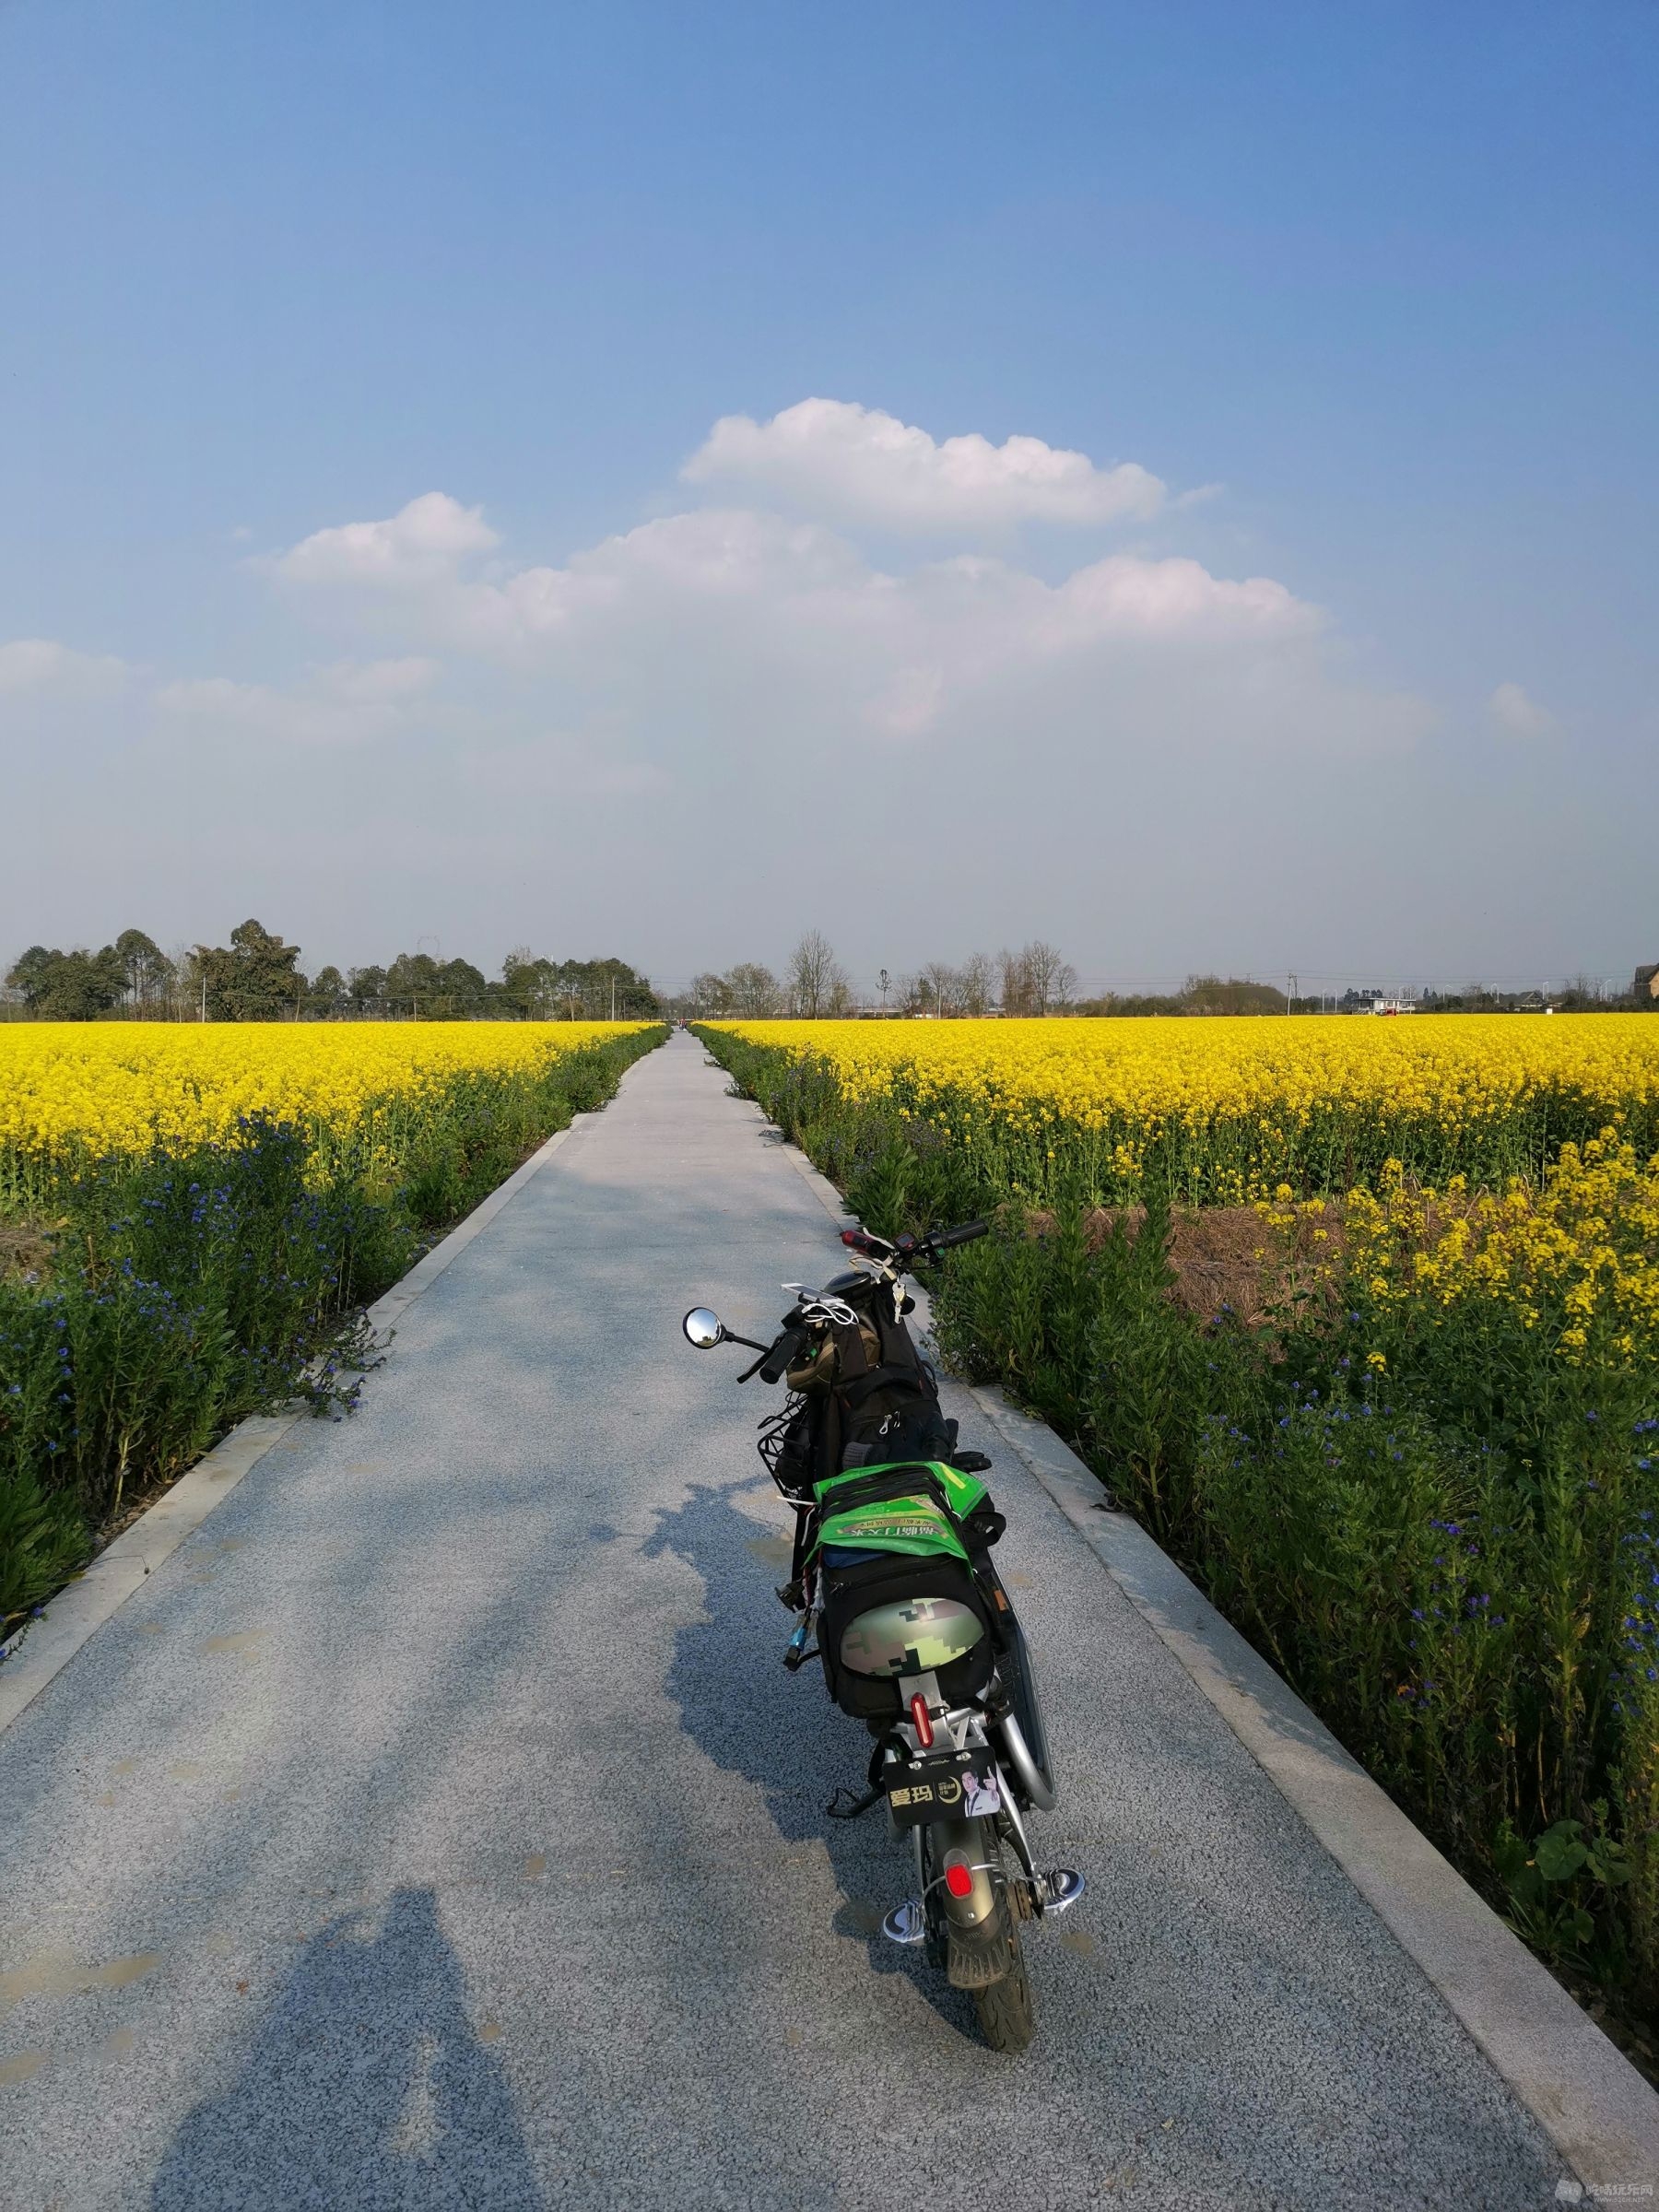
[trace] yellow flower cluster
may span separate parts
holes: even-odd
[[[1047,1157],[1058,1147],[1073,1168],[1101,1190],[1124,1189],[1156,1152],[1194,1198],[1240,1200],[1265,1195],[1285,1176],[1302,1188],[1336,1188],[1377,1171],[1385,1149],[1403,1153],[1416,1173],[1441,1179],[1463,1167],[1489,1180],[1504,1171],[1538,1171],[1564,1139],[1616,1124],[1641,1145],[1659,1138],[1659,1019],[1635,1013],[1576,1016],[989,1020],[721,1023],[748,1042],[827,1062],[845,1100],[926,1117],[946,1141],[999,1147],[1014,1179],[1041,1183]]]
[[[0,1026],[0,1159],[63,1161],[78,1156],[138,1153],[158,1143],[170,1151],[231,1136],[243,1116],[262,1114],[305,1126],[316,1140],[357,1134],[381,1112],[406,1110],[453,1089],[458,1080],[533,1075],[576,1048],[641,1027],[637,1023],[474,1023],[231,1024],[213,1025],[18,1023]]]
[[[1378,1192],[1354,1191],[1344,1207],[1348,1262],[1353,1274],[1382,1308],[1423,1305],[1442,1314],[1477,1299],[1495,1299],[1517,1309],[1526,1327],[1545,1329],[1570,1362],[1623,1365],[1652,1359],[1659,1340],[1659,1156],[1642,1165],[1635,1149],[1610,1131],[1581,1147],[1568,1145],[1538,1186],[1515,1178],[1502,1193],[1469,1193],[1462,1178],[1454,1178],[1443,1193],[1413,1189],[1394,1161]]]

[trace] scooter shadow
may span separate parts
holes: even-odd
[[[663,1513],[641,1550],[646,1558],[670,1552],[698,1573],[705,1593],[705,1617],[680,1628],[665,1687],[680,1708],[685,1731],[717,1766],[760,1786],[778,1833],[787,1844],[823,1840],[841,1899],[832,1924],[838,1936],[864,1941],[874,1971],[906,1976],[939,2016],[967,2036],[976,2034],[972,2004],[915,1949],[893,1946],[879,1932],[883,1912],[915,1888],[909,1845],[896,1839],[879,1804],[854,1819],[837,1819],[825,1809],[838,1788],[858,1796],[865,1790],[872,1741],[863,1724],[842,1714],[830,1700],[816,1659],[793,1675],[782,1664],[791,1618],[776,1602],[773,1588],[788,1579],[788,1550],[776,1537],[777,1518],[752,1518],[736,1500],[759,1495],[756,1483],[746,1480],[721,1486],[696,1486],[679,1510]]]

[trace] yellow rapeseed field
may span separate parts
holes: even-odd
[[[1641,1014],[1507,1016],[714,1023],[750,1043],[827,1063],[846,1102],[925,1118],[941,1142],[991,1151],[1019,1188],[1043,1190],[1065,1170],[1103,1193],[1131,1191],[1150,1155],[1159,1154],[1186,1194],[1209,1200],[1255,1198],[1287,1177],[1302,1188],[1339,1187],[1377,1171],[1387,1156],[1432,1179],[1461,1171],[1485,1177],[1537,1171],[1562,1143],[1614,1128],[1642,1150],[1659,1144],[1659,1018]]]
[[[0,1159],[64,1161],[78,1156],[141,1153],[157,1144],[170,1151],[231,1136],[242,1117],[261,1114],[303,1126],[317,1143],[357,1136],[380,1115],[406,1113],[465,1079],[535,1074],[573,1049],[641,1028],[639,1023],[474,1023],[232,1024],[212,1025],[21,1023],[0,1026]]]
[[[1631,1147],[1608,1139],[1567,1146],[1537,1185],[1518,1177],[1500,1192],[1469,1192],[1463,1177],[1453,1177],[1444,1193],[1413,1189],[1393,1161],[1375,1192],[1353,1192],[1343,1209],[1347,1261],[1354,1279],[1363,1284],[1374,1309],[1421,1307],[1436,1321],[1481,1299],[1496,1299],[1515,1308],[1528,1330],[1547,1325],[1553,1344],[1569,1363],[1623,1368],[1652,1358],[1659,1338],[1659,1160],[1641,1163]]]

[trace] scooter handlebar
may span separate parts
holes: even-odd
[[[924,1241],[935,1251],[941,1251],[973,1241],[988,1233],[989,1224],[985,1219],[978,1219],[953,1229],[935,1232]]]
[[[762,1381],[771,1385],[775,1385],[806,1346],[807,1340],[806,1333],[798,1329],[787,1331],[778,1340],[755,1371]]]

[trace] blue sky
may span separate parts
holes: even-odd
[[[250,911],[324,959],[381,959],[426,933],[492,967],[518,941],[559,953],[617,947],[661,975],[782,952],[803,927],[822,927],[861,972],[1044,934],[1100,982],[1221,968],[1397,980],[1623,972],[1655,951],[1655,363],[1659,18],[1650,6],[117,6],[18,0],[0,9],[0,772],[7,818],[0,953],[145,926],[165,941],[222,936]],[[1011,436],[1088,460],[1070,507],[1001,448]],[[345,539],[435,494],[421,527]]]

